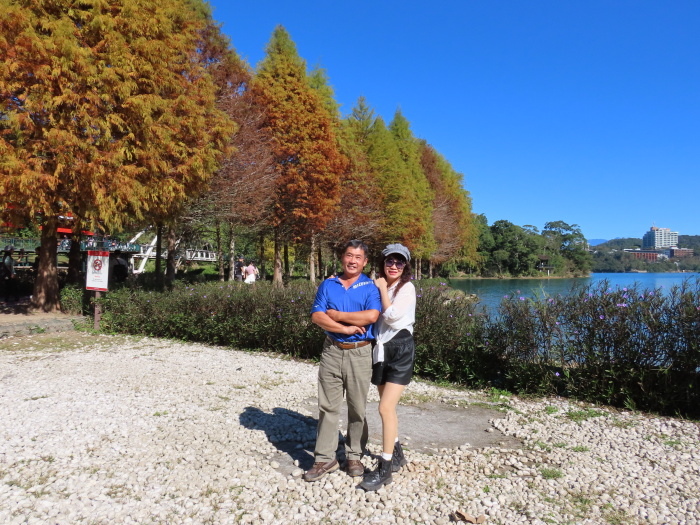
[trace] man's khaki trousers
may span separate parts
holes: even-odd
[[[360,348],[344,350],[334,345],[333,340],[326,337],[320,362],[318,387],[319,415],[315,453],[315,462],[328,462],[336,459],[336,451],[338,447],[338,420],[344,392],[347,398],[348,412],[348,419],[346,445],[346,455],[348,460],[359,460],[367,444],[368,434],[365,418],[366,403],[372,368],[372,345],[368,344]]]

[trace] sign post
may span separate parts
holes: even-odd
[[[88,251],[86,282],[86,289],[95,291],[94,320],[94,329],[99,331],[99,325],[101,313],[100,307],[97,301],[100,297],[100,292],[104,291],[108,291],[109,269],[109,251]]]

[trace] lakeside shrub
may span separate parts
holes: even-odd
[[[500,353],[505,388],[518,392],[563,395],[598,403],[665,413],[700,414],[699,378],[700,362],[700,279],[693,282],[687,281],[665,293],[660,289],[643,290],[636,286],[612,289],[605,280],[597,285],[575,288],[566,296],[548,297],[531,300],[513,294],[502,299],[497,316],[491,323],[492,348]]]
[[[572,289],[568,295],[530,299],[515,293],[504,297],[496,313],[489,313],[462,293],[449,288],[445,281],[414,281],[418,295],[415,330],[417,375],[429,379],[474,387],[492,386],[517,393],[554,394],[615,406],[700,417],[700,280],[688,281],[664,294],[661,290],[643,290],[633,287],[612,289],[607,282]],[[238,348],[283,352],[295,357],[319,359],[323,340],[323,331],[311,323],[309,313],[316,287],[307,281],[293,281],[281,290],[264,281],[249,286],[239,282],[190,284],[178,282],[171,292],[156,292],[128,286],[108,293],[101,301],[103,306],[102,326],[104,330],[209,343]]]
[[[489,384],[496,364],[489,350],[486,335],[488,328],[488,317],[483,309],[463,293],[450,289],[445,282],[415,281],[417,297],[416,320],[414,328],[414,335],[416,347],[415,373],[424,378],[438,381],[457,383],[472,386],[485,386]]]

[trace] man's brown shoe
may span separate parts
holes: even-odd
[[[317,481],[327,473],[337,470],[339,466],[337,459],[335,459],[329,462],[318,462],[314,463],[313,467],[304,474],[304,480],[310,482]]]
[[[360,460],[348,460],[346,464],[346,471],[350,476],[355,477],[362,476],[364,473],[364,466]]]

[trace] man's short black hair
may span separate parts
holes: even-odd
[[[363,250],[365,257],[368,257],[369,249],[367,245],[363,241],[356,239],[347,242],[342,251],[341,254],[345,254],[348,248],[352,248],[356,249],[359,248]]]

